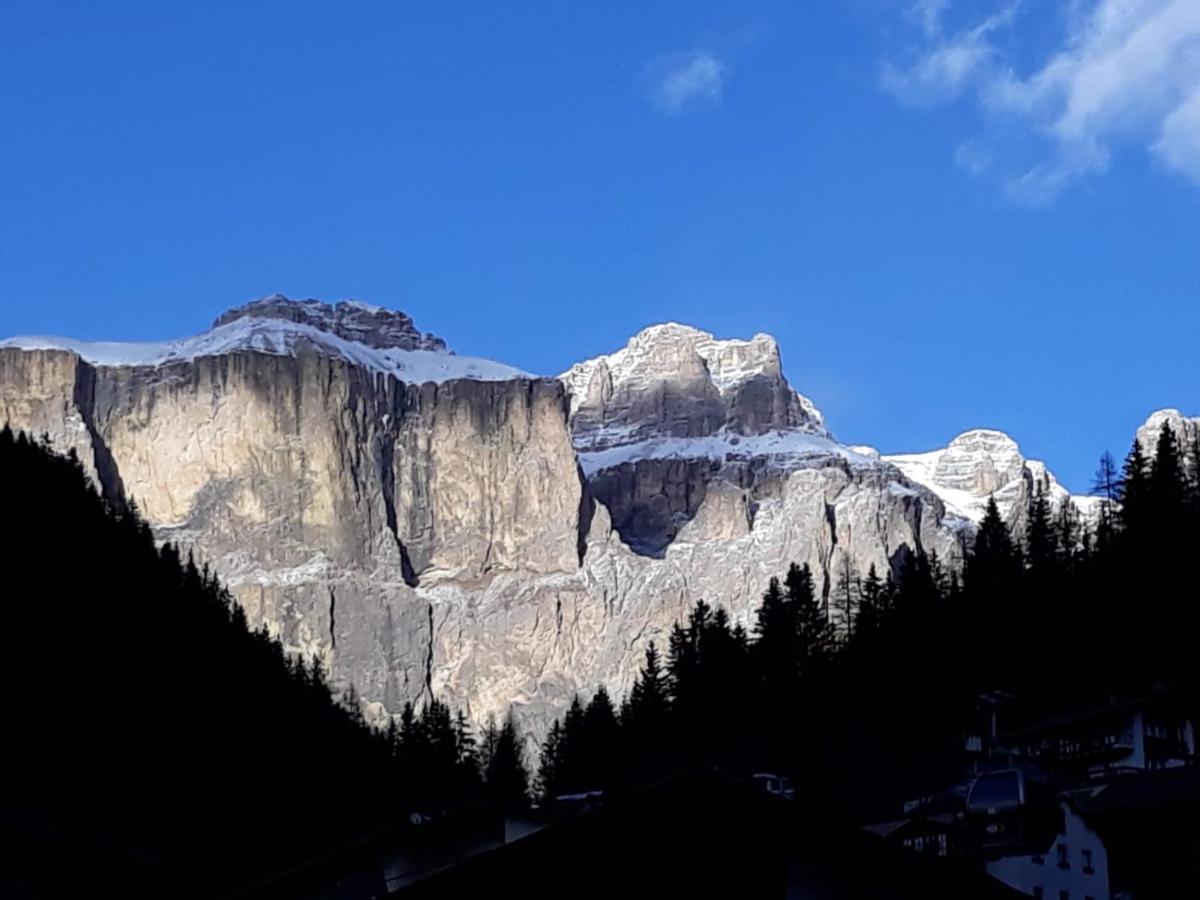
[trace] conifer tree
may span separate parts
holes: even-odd
[[[1038,579],[1045,580],[1052,576],[1056,567],[1058,556],[1058,543],[1055,536],[1051,519],[1050,505],[1043,486],[1039,483],[1029,501],[1026,520],[1025,545],[1025,562],[1031,574]]]
[[[1172,542],[1184,532],[1185,528],[1187,482],[1178,442],[1170,423],[1164,423],[1158,438],[1154,460],[1150,467],[1147,489],[1154,531]]]
[[[511,810],[520,809],[528,804],[529,776],[519,734],[511,708],[498,730],[492,722],[488,730],[483,761],[484,779],[490,794],[503,808]]]
[[[561,778],[563,729],[559,719],[554,719],[541,748],[537,778],[537,791],[542,800],[550,800],[562,792]]]
[[[886,616],[884,591],[885,585],[878,575],[875,564],[871,562],[867,575],[862,581],[860,606],[856,628],[856,635],[873,635],[884,625]]]
[[[621,722],[638,731],[649,731],[662,725],[667,714],[668,706],[668,692],[666,678],[662,671],[656,644],[652,640],[647,646],[644,663],[634,684]]]
[[[593,789],[587,783],[590,776],[585,758],[587,754],[586,742],[587,736],[585,725],[585,710],[580,696],[575,694],[564,718],[557,745],[557,756],[554,770],[556,794],[574,792]]]
[[[651,640],[646,650],[644,663],[628,696],[623,703],[620,724],[622,735],[622,751],[627,759],[625,780],[643,784],[652,777],[662,774],[665,767],[669,700],[666,678],[662,670],[656,644]]]
[[[965,565],[964,577],[970,589],[992,595],[1011,589],[1016,582],[1021,563],[1009,529],[1001,517],[995,499],[990,497],[984,515],[977,532],[974,545]]]
[[[838,569],[838,578],[831,602],[835,615],[835,624],[840,630],[843,637],[847,638],[852,635],[861,600],[860,593],[860,580],[857,571],[849,554],[843,554]]]
[[[1123,466],[1119,489],[1119,518],[1123,529],[1134,532],[1135,537],[1140,536],[1140,530],[1147,522],[1149,510],[1149,467],[1139,441],[1135,438]]]
[[[818,673],[831,657],[835,638],[833,628],[825,611],[816,599],[811,568],[806,564],[798,569],[794,566],[790,569],[786,584],[788,601],[795,608],[796,630],[796,670],[802,678]]]
[[[1099,465],[1093,480],[1093,491],[1101,498],[1099,517],[1096,526],[1095,543],[1098,549],[1107,550],[1112,544],[1115,536],[1117,508],[1119,504],[1121,476],[1111,454],[1106,450],[1100,460]]]
[[[606,789],[613,784],[619,744],[619,727],[614,706],[606,689],[600,685],[584,711],[581,749],[584,778],[589,789]]]

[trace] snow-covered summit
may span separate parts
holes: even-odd
[[[945,448],[921,453],[886,455],[881,458],[898,468],[908,479],[929,489],[941,499],[950,513],[976,523],[983,518],[989,498],[994,497],[1002,514],[1011,522],[1019,519],[1032,492],[1040,487],[1056,506],[1070,497],[1087,516],[1095,498],[1070,496],[1041,461],[1025,458],[1014,440],[1004,432],[991,429],[973,429],[956,436]]]
[[[573,441],[581,456],[626,447],[622,454],[604,453],[593,460],[648,458],[707,458],[735,447],[738,440],[773,435],[787,443],[791,432],[832,441],[819,412],[810,401],[793,390],[783,376],[778,345],[772,337],[761,333],[748,340],[715,338],[713,334],[679,323],[663,323],[642,330],[619,350],[578,363],[559,376],[568,390]]]
[[[453,380],[496,381],[535,377],[515,368],[492,360],[454,355],[439,338],[418,332],[407,315],[349,300],[330,305],[315,300],[293,301],[280,295],[272,295],[229,311],[218,318],[210,330],[190,337],[158,342],[93,342],[53,336],[26,336],[0,340],[0,347],[27,350],[61,350],[72,352],[93,365],[113,367],[156,367],[171,363],[247,351],[286,357],[306,352],[335,357],[408,383],[442,382]]]

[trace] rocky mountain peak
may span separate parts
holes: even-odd
[[[748,379],[759,376],[783,378],[778,345],[773,337],[760,333],[749,340],[717,339],[712,334],[684,324],[670,322],[648,327],[634,336],[624,349],[606,358],[620,376],[659,373],[674,377],[678,371],[670,366],[674,360],[680,360],[694,369],[696,360],[703,364],[703,371],[720,391],[730,391]]]
[[[1156,449],[1159,436],[1164,426],[1169,424],[1178,439],[1188,444],[1200,438],[1200,417],[1187,417],[1179,409],[1169,408],[1153,412],[1137,431],[1136,436],[1144,452],[1152,456]]]
[[[932,480],[940,486],[966,492],[977,497],[986,497],[1022,476],[1026,462],[1016,442],[1004,432],[988,429],[975,429],[963,433],[954,438],[940,455],[932,473]]]
[[[447,349],[444,341],[431,334],[425,334],[416,329],[411,318],[403,312],[383,308],[352,300],[345,300],[330,304],[314,299],[294,300],[278,293],[229,309],[213,322],[214,330],[244,318],[279,320],[307,326],[376,349],[391,349],[443,351]]]
[[[958,435],[944,448],[923,453],[883,456],[884,460],[896,466],[910,480],[929,489],[941,499],[949,512],[963,519],[978,522],[984,514],[989,499],[994,497],[1003,516],[1012,524],[1021,521],[1030,497],[1038,489],[1046,491],[1053,503],[1061,503],[1070,496],[1040,461],[1025,458],[1016,442],[1004,432],[992,429],[972,429]],[[1086,514],[1091,507],[1091,498],[1072,498]]]
[[[579,450],[598,450],[660,437],[683,438],[705,437],[719,433],[758,435],[778,429],[799,429],[827,436],[822,416],[810,401],[793,390],[783,376],[779,348],[774,338],[761,333],[748,340],[720,339],[705,331],[678,323],[663,323],[642,330],[617,351],[579,363],[560,376],[569,391],[572,429]]]

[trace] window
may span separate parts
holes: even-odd
[[[1087,849],[1082,850],[1083,866],[1083,871],[1087,874],[1094,874],[1093,851]]]
[[[1058,867],[1064,869],[1069,868],[1068,851],[1067,845],[1063,844],[1057,844],[1057,863]]]

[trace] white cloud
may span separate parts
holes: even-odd
[[[968,140],[959,145],[955,150],[954,161],[957,166],[972,175],[980,175],[989,169],[995,162],[990,148],[985,145],[975,141]]]
[[[1012,52],[1001,49],[992,38],[1003,27],[1012,25],[1009,41],[1021,49],[1021,27],[1044,27],[1045,23],[1016,22],[1017,7],[1007,4],[977,24],[947,34],[943,24],[947,7],[932,0],[918,0],[908,11],[921,22],[918,56],[907,68],[885,67],[884,88],[906,103],[946,102],[972,91],[988,122],[1006,135],[1024,135],[1027,146],[1009,149],[1028,159],[1030,141],[1039,145],[1034,162],[1021,165],[1005,184],[1012,197],[1029,202],[1044,202],[1082,178],[1109,169],[1115,147],[1131,143],[1145,147],[1171,169],[1200,184],[1200,0],[1076,0],[1066,6],[1058,45],[1020,73]]]
[[[940,34],[942,19],[949,7],[951,0],[916,0],[910,10],[910,14],[923,30],[928,39]]]
[[[703,52],[694,52],[668,55],[652,62],[647,70],[651,86],[650,97],[653,106],[660,111],[670,115],[676,115],[697,107],[707,105],[717,105],[721,102],[726,66],[713,55]]]
[[[885,62],[882,81],[884,89],[903,102],[913,105],[929,105],[948,101],[958,97],[979,76],[998,60],[998,52],[991,42],[994,33],[1012,23],[1019,7],[1019,3],[1011,3],[976,25],[949,36],[943,34],[942,19],[949,6],[948,0],[919,0],[911,10],[913,16],[920,22],[926,41],[915,61],[904,67]]]
[[[1200,184],[1200,89],[1196,89],[1188,100],[1170,113],[1165,119],[1158,139],[1153,149],[1167,165]]]

